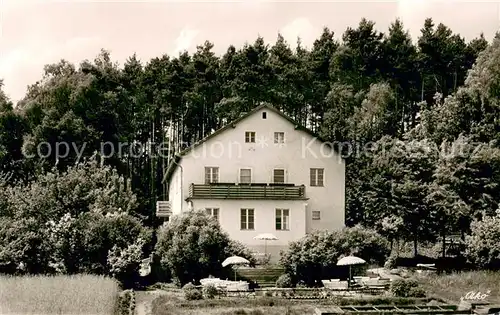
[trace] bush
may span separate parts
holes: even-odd
[[[342,254],[346,255],[350,254],[365,259],[370,264],[375,264],[382,265],[390,254],[389,244],[386,239],[376,232],[376,230],[364,228],[360,226],[356,226],[351,228],[347,228],[339,232],[339,240],[344,243],[340,248],[344,251]]]
[[[108,263],[110,267],[110,272],[116,280],[117,279],[126,288],[132,287],[138,279],[139,271],[142,260],[143,251],[142,250],[145,243],[144,239],[138,238],[135,243],[130,245],[124,249],[119,249],[116,245],[108,252]]]
[[[109,274],[117,278],[125,288],[129,288],[138,278],[138,272],[143,253],[143,246],[151,241],[151,231],[144,227],[140,220],[124,213],[103,215],[99,213],[84,213],[75,218],[73,222],[64,232],[62,237],[58,235],[62,232],[57,228],[60,224],[57,223],[51,231],[51,237],[56,240],[53,257],[53,262],[65,273],[86,273]]]
[[[135,296],[134,291],[129,289],[130,290],[125,290],[120,293],[118,297],[118,305],[117,314],[120,315],[134,315],[135,313]]]
[[[202,289],[202,296],[208,299],[214,299],[218,294],[219,293],[217,288],[212,284],[207,284],[209,285],[205,285]]]
[[[419,283],[415,280],[399,279],[394,281],[391,285],[391,292],[394,296],[399,297],[425,297],[425,293],[423,289],[419,285]]]
[[[393,269],[397,267],[397,258],[394,256],[390,256],[387,260],[384,265],[384,268],[389,269]]]
[[[155,248],[155,254],[159,257],[162,268],[172,275],[172,280],[178,282],[183,285],[193,280],[197,281],[210,275],[217,276],[221,276],[223,271],[220,265],[223,260],[229,256],[236,255],[243,257],[252,262],[254,260],[249,250],[239,242],[231,241],[228,235],[222,231],[218,223],[203,211],[190,211],[173,217],[169,224],[161,228],[158,233],[158,241]]]
[[[481,268],[496,269],[500,269],[500,242],[497,241],[500,239],[500,216],[495,216],[493,217],[486,217],[481,221],[474,221],[471,225],[471,235],[466,237],[466,249],[465,254],[468,260]]]
[[[0,217],[0,274],[32,274],[49,273],[53,270],[49,266],[53,253],[52,246],[48,240],[49,232],[40,225],[38,218],[33,217],[29,218],[16,218]]]
[[[186,300],[201,300],[203,297],[201,291],[195,286],[191,283],[187,283],[182,289]]]
[[[336,274],[340,269],[336,266],[336,262],[343,256],[350,255],[354,255],[364,259],[369,263],[382,265],[389,254],[389,245],[387,241],[374,230],[364,228],[357,226],[352,228],[346,228],[341,231],[317,231],[307,235],[295,242],[290,243],[288,250],[281,253],[280,263],[284,268],[286,272],[298,280],[302,280],[309,286],[313,286],[323,279],[343,276]]]
[[[0,226],[0,244],[9,244],[1,249],[0,262],[0,272],[7,273],[47,274],[54,273],[76,274],[80,273],[109,274],[107,259],[108,252],[116,245],[121,250],[134,243],[144,228],[141,221],[133,216],[139,208],[137,200],[127,180],[111,167],[101,165],[95,155],[92,159],[69,167],[64,171],[54,169],[39,176],[27,186],[19,182],[3,189],[0,198],[1,215]]]
[[[292,279],[289,274],[284,274],[280,275],[276,282],[276,287],[279,288],[290,288],[293,286],[292,281]]]

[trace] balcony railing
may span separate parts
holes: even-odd
[[[171,209],[171,202],[169,201],[157,201],[156,208],[156,213],[158,217],[167,217],[171,215],[172,214]]]
[[[306,199],[305,194],[305,185],[298,186],[291,184],[273,184],[259,183],[245,184],[223,183],[217,183],[213,184],[191,184],[189,190],[189,199],[257,199],[280,200],[301,200]]]

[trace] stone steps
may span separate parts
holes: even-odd
[[[275,286],[276,281],[280,275],[284,273],[284,270],[281,268],[273,266],[271,267],[261,267],[259,266],[254,268],[239,268],[237,272],[238,276],[252,281],[257,283],[258,287],[271,287]]]

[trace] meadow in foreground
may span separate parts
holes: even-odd
[[[90,275],[77,275],[73,276],[26,276],[22,277],[6,276],[0,276],[0,314],[76,314],[114,315],[117,297],[120,290],[118,284],[110,278]]]
[[[420,281],[427,294],[439,297],[455,303],[459,302],[461,297],[465,296],[470,291],[480,292],[484,294],[489,293],[487,300],[491,303],[500,304],[500,272],[482,271],[471,271],[469,272],[462,272],[445,275],[437,275],[421,278]]]

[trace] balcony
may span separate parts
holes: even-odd
[[[172,212],[171,211],[171,202],[169,201],[157,201],[156,208],[156,215],[159,217],[167,217],[171,216]]]
[[[224,183],[215,183],[213,184],[191,184],[189,188],[189,195],[188,199],[246,199],[269,200],[305,200],[305,185],[298,186],[291,184],[276,184],[258,183],[246,184]]]

